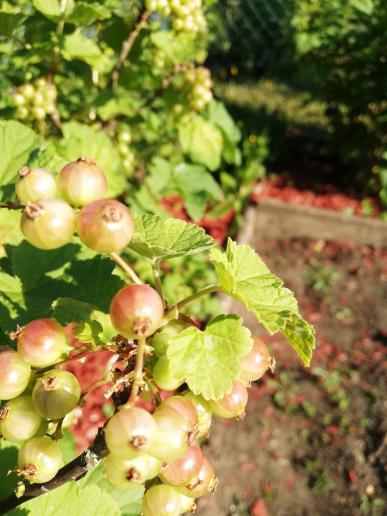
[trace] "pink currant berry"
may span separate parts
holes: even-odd
[[[4,347],[0,347],[0,400],[8,400],[18,397],[26,388],[30,380],[31,372],[31,366],[25,362],[21,356],[15,351],[10,348]]]
[[[189,447],[185,455],[179,459],[168,463],[162,467],[160,477],[163,482],[175,486],[186,486],[193,478],[199,474],[203,464],[203,455],[199,446],[194,444],[193,446]]]
[[[75,215],[71,207],[63,201],[58,199],[46,199],[33,203],[28,203],[23,213],[21,221],[21,229],[24,236],[30,244],[40,249],[46,250],[55,249],[61,247],[69,242],[73,236],[75,224]]]
[[[125,248],[129,243],[132,237],[133,231],[133,222],[128,208],[123,204],[118,201],[111,199],[102,199],[93,202],[84,207],[79,214],[77,220],[77,231],[80,238],[86,246],[99,252],[118,252]]]
[[[215,474],[211,463],[206,456],[203,455],[203,461],[200,470],[196,476],[185,486],[180,486],[175,488],[182,494],[194,498],[202,496],[210,492],[215,492],[218,484],[218,480]]]
[[[42,368],[56,363],[67,353],[72,349],[68,344],[68,340],[63,327],[56,321],[52,319],[46,319],[45,318],[35,320],[27,324],[19,333],[17,339],[17,345],[18,351],[22,358],[33,367]]]
[[[248,400],[248,394],[245,386],[241,381],[236,381],[233,385],[231,391],[223,396],[221,399],[216,401],[210,400],[209,404],[213,412],[219,416],[225,418],[243,417],[245,408]]]
[[[240,363],[241,365],[241,370],[240,379],[247,382],[255,381],[261,378],[270,367],[272,367],[273,361],[272,357],[271,357],[267,347],[263,341],[257,337],[253,337],[253,347],[251,351],[241,359]]]
[[[33,168],[23,167],[19,172],[20,178],[15,186],[16,194],[20,202],[25,204],[29,202],[33,202],[45,199],[55,198],[57,191],[57,185],[54,176],[45,169],[41,168]]]
[[[163,303],[158,293],[152,288],[146,285],[136,285],[127,286],[123,288],[116,294],[111,303],[110,308],[110,315],[113,325],[117,331],[127,338],[136,339],[152,335],[159,328],[164,312]]]
[[[66,201],[73,206],[85,206],[90,203],[97,200],[102,199],[106,196],[107,188],[107,180],[105,174],[98,166],[94,160],[86,157],[81,157],[76,161],[69,163],[61,170],[59,180],[62,193]]]

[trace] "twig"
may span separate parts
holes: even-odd
[[[9,202],[2,203],[0,204],[0,208],[5,208],[11,210],[21,210],[25,208],[25,205],[22,204],[17,201],[7,201]]]
[[[117,86],[121,69],[131,50],[135,42],[137,37],[142,29],[146,26],[151,13],[147,10],[143,10],[140,14],[134,28],[131,32],[128,37],[123,43],[119,57],[119,58],[113,70],[112,75],[112,86],[113,88]]]
[[[109,254],[115,262],[116,262],[118,266],[120,266],[135,284],[142,284],[142,282],[140,279],[126,261],[124,260],[116,253],[113,252]]]
[[[130,395],[127,406],[132,406],[136,401],[138,396],[139,388],[142,383],[143,379],[144,351],[145,353],[146,339],[141,337],[138,341],[135,369],[134,370],[134,376],[132,385]]]
[[[152,262],[152,269],[154,278],[155,286],[156,289],[162,300],[163,304],[164,308],[165,307],[165,303],[163,295],[162,285],[160,275],[159,261],[154,261],[156,262]]]
[[[167,313],[173,310],[174,309],[178,309],[178,310],[187,304],[190,303],[198,298],[208,294],[214,293],[215,292],[221,290],[220,286],[218,285],[211,285],[207,287],[186,298],[183,299],[170,308]]]
[[[33,484],[27,487],[23,496],[19,497],[12,495],[0,503],[0,514],[4,514],[25,502],[48,492],[70,481],[74,481],[81,478],[96,467],[107,452],[103,428],[100,428],[96,438],[91,446],[85,450],[82,454],[61,469],[54,479],[42,484]]]

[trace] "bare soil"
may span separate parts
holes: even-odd
[[[278,336],[265,337],[277,361],[277,370],[252,387],[245,421],[214,420],[206,452],[211,458],[221,482],[215,496],[206,497],[199,502],[198,516],[250,515],[255,516],[347,516],[387,514],[387,251],[329,241],[302,240],[262,241],[256,234],[251,242],[273,271],[285,280],[286,285],[296,292],[304,316],[316,326],[318,344],[310,369],[303,368],[290,346]],[[242,315],[254,334],[264,334],[263,328],[236,302],[229,311]]]

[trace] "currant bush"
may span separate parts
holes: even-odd
[[[190,315],[186,306],[197,298],[214,291],[229,292],[250,307],[254,281],[263,264],[252,249],[229,241],[226,253],[212,248],[210,259],[216,269],[218,282],[173,304],[165,296],[163,274],[168,270],[167,259],[211,248],[214,243],[201,229],[181,221],[146,215],[134,223],[127,207],[116,199],[105,199],[107,184],[105,175],[93,159],[81,158],[66,165],[59,174],[59,193],[54,176],[44,169],[27,169],[17,184],[19,201],[27,204],[12,203],[12,207],[22,208],[21,231],[33,246],[46,250],[57,249],[70,241],[76,228],[79,238],[68,248],[78,248],[87,275],[96,255],[81,244],[106,255],[98,258],[98,275],[78,279],[74,289],[81,300],[62,296],[52,304],[49,318],[44,298],[44,315],[16,328],[8,337],[16,343],[17,350],[4,346],[0,348],[0,436],[19,445],[17,472],[23,479],[17,493],[26,489],[26,498],[37,496],[28,483],[42,483],[39,493],[52,489],[52,478],[59,485],[69,478],[77,479],[101,462],[107,485],[132,493],[146,488],[141,508],[143,516],[179,515],[195,509],[195,499],[216,490],[217,480],[211,461],[201,452],[200,439],[208,437],[213,414],[226,418],[242,419],[245,414],[250,383],[259,379],[275,365],[267,346],[242,325],[242,320],[234,316],[215,317],[202,327]],[[80,413],[90,392],[100,386],[104,388],[105,396],[112,399],[111,412],[99,430],[92,446],[62,469],[63,461],[58,441],[75,412]],[[106,364],[97,381],[81,388],[73,362],[82,362],[101,350],[107,354]],[[310,360],[314,332],[295,310],[292,300],[289,309],[297,338],[293,345],[305,362]],[[49,277],[61,295],[70,276],[69,268],[62,263],[60,253],[52,253],[38,263],[39,271],[47,262]],[[36,290],[39,303],[44,289],[35,287],[35,263],[30,263],[32,288],[18,292],[21,302],[23,318],[28,317],[31,291]],[[152,274],[146,278],[154,287],[143,283],[136,263],[132,266],[124,260],[127,254],[142,256]],[[112,273],[113,283],[100,276],[100,263],[119,265],[129,278],[124,287],[123,275]],[[90,285],[95,280],[89,302],[83,298],[82,281]],[[165,2],[173,16],[178,6],[190,6],[189,2]],[[121,127],[120,143],[129,146],[132,136]],[[6,291],[19,285],[16,279],[2,271],[7,278]],[[306,335],[304,346],[299,346],[299,335]],[[241,282],[234,270],[245,272]],[[42,252],[29,249],[29,253],[42,257]],[[59,260],[60,269],[52,269],[54,260]],[[265,306],[265,317],[270,310],[270,298]],[[278,297],[284,297],[279,285]],[[280,283],[273,275],[273,285]],[[27,95],[36,93],[26,88]],[[58,194],[67,201],[53,197]],[[266,278],[271,274],[263,269]]]

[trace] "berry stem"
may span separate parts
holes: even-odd
[[[155,284],[155,288],[162,300],[164,308],[165,308],[165,303],[163,295],[162,285],[161,281],[159,263],[158,261],[154,261],[156,262],[152,262],[152,268],[154,279]]]
[[[112,75],[112,87],[114,88],[117,86],[121,69],[131,50],[141,30],[145,27],[147,23],[151,13],[146,10],[142,10],[140,14],[134,28],[130,33],[127,39],[123,42],[119,58],[113,70]]]
[[[178,310],[187,304],[205,295],[213,293],[221,290],[221,289],[220,285],[211,285],[183,299],[170,308],[167,312],[168,313],[175,309],[179,309]]]
[[[113,252],[109,254],[115,262],[116,262],[118,266],[120,266],[135,284],[142,284],[142,282],[140,279],[129,265],[121,257],[121,256],[114,252]]]
[[[25,208],[25,206],[17,201],[7,201],[9,202],[1,203],[0,204],[0,208],[5,208],[11,210],[20,210]]]
[[[144,356],[146,344],[146,339],[141,337],[138,341],[137,349],[136,362],[134,372],[134,376],[130,396],[128,401],[127,406],[133,406],[136,401],[138,396],[139,388],[143,380],[143,374]]]

